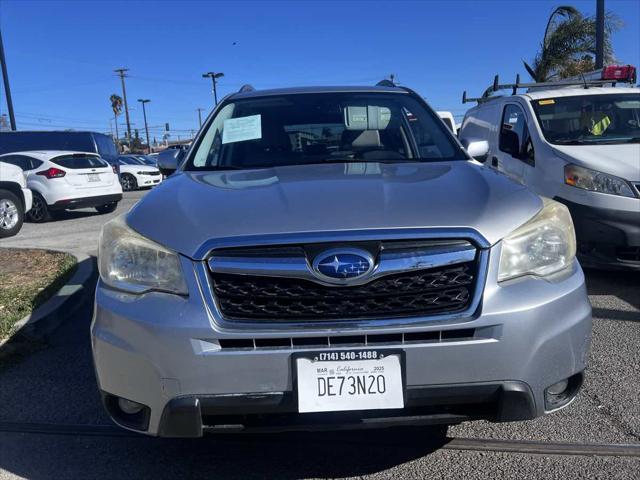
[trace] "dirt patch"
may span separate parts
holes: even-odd
[[[0,339],[7,337],[12,331],[15,323],[51,297],[70,277],[74,270],[76,262],[74,257],[64,253],[32,249],[12,249],[0,248]]]

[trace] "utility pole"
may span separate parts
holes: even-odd
[[[5,92],[7,100],[7,106],[8,110],[11,129],[13,131],[17,130],[11,94],[10,90],[8,73],[1,32],[0,30],[0,62],[1,66]]]
[[[129,148],[131,144],[131,128],[127,101],[125,83],[124,79],[127,77],[126,72],[129,70],[126,68],[120,68],[113,71],[115,71],[120,76],[122,85],[123,97],[124,105],[125,109],[125,113],[127,128],[127,134],[128,138]]]
[[[604,65],[605,28],[605,11],[604,0],[597,0],[596,11],[596,54],[595,65],[596,69],[602,69]]]
[[[204,78],[210,77],[212,81],[213,91],[215,104],[216,106],[218,102],[217,97],[217,91],[216,89],[217,79],[224,77],[224,73],[218,72],[219,73],[212,72],[208,72],[204,74],[202,74],[203,79]]]
[[[148,149],[148,153],[151,153],[151,146],[149,138],[149,133],[147,121],[145,104],[151,101],[148,99],[138,99],[138,102],[142,103],[144,120],[145,125],[146,137]]]
[[[201,111],[205,110],[202,108],[197,108],[198,113],[199,125],[200,129],[202,126],[202,124]]]
[[[120,151],[119,137],[118,124],[118,120],[117,115],[114,111],[115,134],[116,136],[116,145],[118,149],[118,154]]]

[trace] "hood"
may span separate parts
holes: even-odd
[[[493,244],[530,219],[543,206],[540,198],[502,174],[473,162],[459,161],[443,163],[358,163],[293,166],[253,170],[205,172],[184,172],[174,175],[150,192],[128,214],[127,223],[141,234],[173,250],[195,259],[204,259],[211,241],[240,237],[304,233],[390,229],[471,228]]]
[[[611,174],[629,181],[640,181],[640,144],[636,143],[628,143],[630,144],[608,145],[554,145],[553,148],[561,157],[567,161],[587,168],[605,173]]]

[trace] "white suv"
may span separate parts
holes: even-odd
[[[26,217],[33,222],[44,222],[50,220],[52,212],[61,210],[94,207],[100,213],[109,213],[114,211],[122,197],[122,189],[112,166],[95,154],[69,151],[30,151],[0,155],[0,161],[12,164],[21,168],[25,174],[28,188],[33,191],[33,206]]]
[[[10,164],[4,163],[2,157],[0,157],[0,238],[6,238],[16,235],[21,229],[25,213],[31,209],[32,201],[32,192],[27,188],[25,178],[23,172],[15,166]]]

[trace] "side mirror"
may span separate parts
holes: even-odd
[[[474,140],[467,143],[466,149],[469,155],[475,159],[481,162],[485,162],[486,161],[489,149],[489,143],[484,140]]]
[[[157,166],[161,173],[165,176],[169,176],[175,172],[178,168],[179,162],[177,157],[180,150],[176,149],[167,149],[160,153],[157,158]]]
[[[501,130],[499,140],[499,146],[500,150],[504,152],[509,154],[515,158],[520,158],[521,154],[520,144],[520,140],[518,134],[511,130]]]

